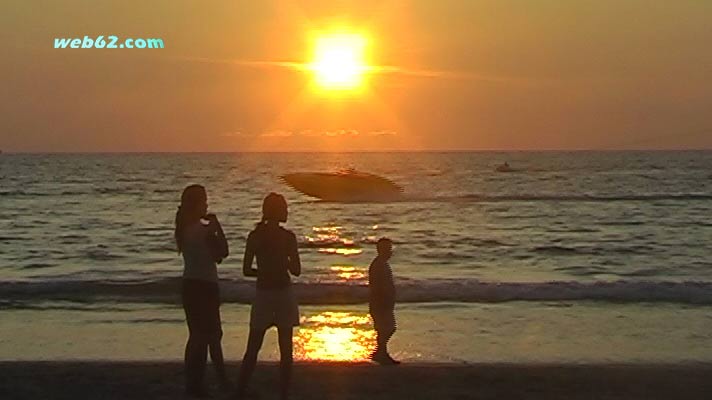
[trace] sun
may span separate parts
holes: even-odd
[[[365,58],[367,43],[366,37],[360,34],[340,33],[322,35],[315,37],[313,60],[309,65],[309,69],[313,72],[317,86],[324,90],[336,90],[340,91],[357,89],[363,84],[364,76],[368,69]]]

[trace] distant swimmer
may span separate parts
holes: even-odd
[[[515,170],[513,169],[512,169],[508,163],[509,162],[504,162],[503,164],[499,165],[496,169],[497,172],[511,172]]]

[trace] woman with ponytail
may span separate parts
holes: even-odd
[[[299,276],[301,272],[301,267],[295,234],[279,225],[287,221],[288,211],[285,197],[271,192],[264,200],[262,210],[262,219],[248,236],[243,263],[243,272],[245,276],[256,277],[256,295],[251,308],[249,336],[246,350],[241,366],[237,397],[242,398],[245,393],[251,376],[254,370],[258,355],[267,329],[273,326],[277,326],[280,354],[280,394],[282,399],[287,399],[292,365],[292,339],[293,327],[299,325],[299,310],[291,285],[290,275]],[[254,257],[257,261],[257,269],[252,267]]]
[[[183,255],[184,265],[182,284],[182,301],[189,331],[189,335],[185,350],[186,393],[191,396],[200,397],[209,397],[204,382],[208,350],[222,388],[230,387],[225,370],[221,345],[222,331],[219,307],[220,303],[217,268],[217,264],[228,255],[228,245],[221,226],[215,214],[208,214],[207,193],[202,185],[190,185],[184,189],[175,220],[175,238],[179,254]]]

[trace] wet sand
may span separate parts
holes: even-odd
[[[453,364],[405,364],[395,367],[381,367],[370,364],[318,363],[296,363],[292,398],[297,399],[511,399],[712,399],[712,364],[638,365]],[[45,362],[6,362],[0,362],[0,399],[184,399],[182,363],[174,362],[49,361]],[[260,363],[251,386],[252,398],[265,399],[276,399],[278,373],[276,363]],[[230,362],[230,374],[236,377],[239,366]],[[214,383],[212,369],[208,376],[208,383]],[[216,392],[216,398],[227,398]]]

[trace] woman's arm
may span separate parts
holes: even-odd
[[[290,238],[291,240],[290,249],[288,257],[289,262],[288,264],[288,268],[292,275],[296,276],[300,276],[301,272],[301,265],[299,256],[298,251],[298,246],[296,237],[293,233]]]
[[[217,236],[221,243],[223,252],[226,258],[229,254],[229,247],[228,242],[224,233],[221,225],[219,223],[218,225]]]
[[[253,260],[255,255],[254,249],[253,238],[251,234],[248,237],[244,255],[243,260],[243,274],[248,277],[257,277],[257,270],[252,267]]]
[[[216,215],[214,214],[208,214],[206,217],[210,223],[209,226],[211,233],[216,236],[219,244],[219,255],[220,259],[226,258],[229,254],[229,248],[227,240],[221,225]]]

